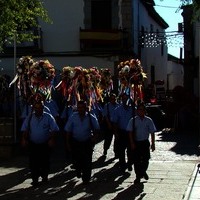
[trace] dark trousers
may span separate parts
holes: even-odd
[[[82,177],[83,181],[89,181],[91,177],[92,165],[92,160],[93,148],[94,146],[91,140],[83,141],[85,142],[74,140],[76,139],[72,139],[72,156],[74,161],[74,165],[76,170],[78,174],[82,173]]]
[[[127,164],[131,166],[132,164],[132,157],[129,138],[128,132],[124,130],[120,130],[119,133],[119,137],[116,142],[117,148],[117,152],[119,159],[119,164],[122,171],[126,170]],[[126,160],[126,156],[127,158],[127,163]]]
[[[40,176],[43,178],[47,178],[49,173],[50,165],[50,149],[48,145],[48,143],[38,144],[36,144],[32,142],[30,142],[29,147],[29,162],[31,174],[31,179],[32,177],[33,181],[37,181]]]
[[[104,134],[104,142],[103,147],[105,155],[106,154],[108,149],[110,148],[113,137],[114,136],[113,131],[112,129],[107,129],[109,128],[105,129]],[[117,154],[116,151],[116,142],[114,139],[114,144],[113,148],[115,155]]]
[[[150,154],[150,142],[147,140],[143,140],[145,141],[139,141],[135,142],[136,146],[135,150],[133,152],[133,160],[135,173],[137,178],[142,178],[146,172],[148,168],[149,164]]]

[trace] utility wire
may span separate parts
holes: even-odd
[[[180,7],[169,6],[165,6],[157,4],[155,4],[155,5],[149,2],[147,2],[145,3],[151,5],[155,7],[155,6],[158,7],[170,8],[174,8],[178,9]]]
[[[171,8],[173,8],[178,9],[179,7],[168,6],[156,5],[154,6],[158,7]]]

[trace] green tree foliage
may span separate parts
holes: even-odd
[[[11,42],[15,39],[17,43],[19,43],[23,41],[32,41],[35,37],[32,31],[28,31],[26,30],[31,30],[33,28],[37,28],[38,26],[38,19],[40,19],[46,22],[51,22],[48,16],[47,10],[45,9],[41,0],[0,0],[0,52],[3,48],[3,46],[5,42]]]
[[[200,16],[200,0],[180,0],[180,9],[182,6],[191,5],[193,6],[193,21],[195,21],[199,20]],[[164,0],[160,0],[162,1]]]

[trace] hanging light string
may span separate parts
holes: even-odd
[[[176,31],[164,32],[148,32],[144,31],[146,32],[140,32],[139,37],[139,42],[141,47],[147,48],[160,47],[158,46],[164,45],[170,47],[176,47],[180,48],[184,47],[184,43],[183,32]],[[180,4],[180,6],[175,6],[165,5],[161,5],[150,2],[144,2],[154,7],[162,7],[168,9],[176,9],[176,13],[180,11],[182,5],[184,5],[184,3]]]
[[[145,48],[153,48],[158,47],[162,45],[164,45],[170,47],[176,47],[180,48],[184,46],[183,37],[183,33],[181,32],[176,31],[172,31],[170,32],[162,32],[164,33],[158,32],[140,32],[139,41],[140,46],[144,47]]]

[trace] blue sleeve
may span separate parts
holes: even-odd
[[[133,118],[131,118],[128,123],[126,130],[126,131],[130,132],[128,131],[133,131]]]
[[[149,132],[152,133],[156,132],[157,130],[154,123],[152,119],[150,117],[149,122]]]
[[[59,131],[59,128],[56,122],[54,117],[52,115],[48,115],[50,116],[50,127],[51,131],[55,131],[55,132]]]
[[[26,117],[22,124],[21,131],[24,132],[22,131],[27,131],[28,129],[28,123],[30,116],[30,115]]]
[[[72,132],[73,130],[72,131],[73,120],[73,116],[74,115],[70,116],[67,122],[64,127],[64,131],[67,132]]]
[[[99,130],[100,128],[100,126],[97,119],[94,115],[90,115],[92,120],[92,124],[94,129]]]
[[[118,111],[117,107],[115,110],[114,108],[113,114],[109,117],[111,117],[111,121],[115,123],[117,123],[118,119],[118,115],[117,112],[118,114],[117,109]]]

